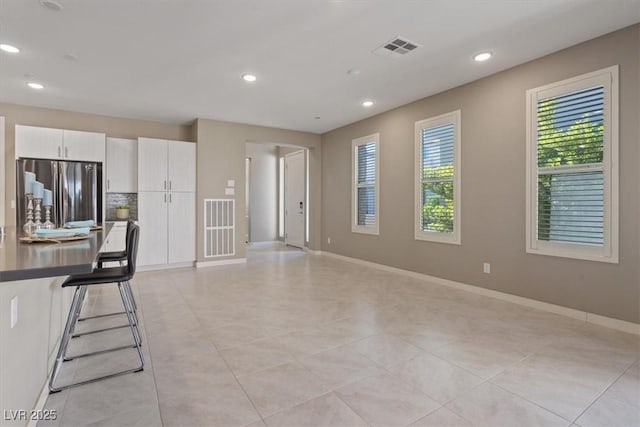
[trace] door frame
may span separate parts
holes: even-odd
[[[303,191],[304,195],[303,198],[304,202],[303,209],[303,217],[302,240],[303,242],[302,249],[306,248],[308,243],[306,237],[308,204],[307,201],[307,163],[308,149],[302,148],[301,149],[284,155],[284,164],[285,168],[284,175],[284,193],[283,197],[285,210],[284,221],[284,245],[293,246],[288,244],[287,239],[288,234],[287,229],[288,229],[287,220],[287,202],[286,198],[287,192],[287,161],[289,157],[301,154],[303,155]]]

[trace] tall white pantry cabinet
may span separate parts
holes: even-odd
[[[143,266],[160,266],[170,264],[183,264],[195,261],[195,203],[196,181],[196,148],[194,143],[140,137],[138,141],[138,218],[141,229],[138,257],[138,265]]]

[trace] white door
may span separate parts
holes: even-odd
[[[138,140],[138,191],[166,191],[168,187],[167,179],[168,157],[167,141],[157,139],[140,137]]]
[[[195,260],[195,193],[191,192],[169,192],[168,197],[168,263],[176,263],[191,262]]]
[[[68,130],[64,130],[64,152],[62,157],[68,160],[103,162],[105,161],[105,134],[101,133]]]
[[[17,125],[15,126],[15,154],[16,158],[30,158],[53,159],[59,159],[63,157],[63,130],[57,129]]]
[[[306,206],[304,206],[305,198],[305,164],[304,151],[299,151],[285,156],[285,243],[288,245],[303,248],[305,241],[305,214]]]
[[[106,186],[107,192],[128,193],[137,193],[137,159],[138,155],[137,146],[137,140],[114,138],[106,138],[106,175],[107,179]]]
[[[172,191],[187,192],[196,192],[196,145],[193,143],[186,142],[168,141],[168,190]]]
[[[138,219],[140,226],[139,248],[138,255],[138,264],[142,266],[149,265],[167,264],[168,233],[167,229],[168,217],[167,211],[168,197],[166,192],[138,192]]]

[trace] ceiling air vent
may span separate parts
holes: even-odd
[[[374,50],[373,53],[381,56],[398,55],[405,55],[411,52],[416,49],[419,45],[406,39],[399,36],[392,39]]]

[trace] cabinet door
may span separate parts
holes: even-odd
[[[167,187],[167,141],[150,138],[138,138],[138,191],[165,191]]]
[[[139,247],[137,259],[139,266],[167,264],[167,244],[168,240],[167,229],[167,193],[163,192],[138,192],[138,221],[140,228]]]
[[[15,130],[15,154],[16,158],[26,158],[57,159],[62,158],[63,150],[63,130],[28,126],[16,125]]]
[[[63,158],[68,160],[100,162],[105,163],[105,134],[89,132],[68,130],[64,130],[64,135],[63,142],[64,147]]]
[[[120,193],[133,193],[137,192],[137,159],[138,157],[137,140],[133,140],[117,138],[106,138],[106,191]]]
[[[126,246],[126,227],[113,227],[108,236],[107,241],[105,247],[105,252],[124,251]]]
[[[183,192],[196,192],[196,146],[194,143],[174,141],[168,141],[168,168],[169,190]]]
[[[173,263],[190,262],[195,260],[195,193],[191,192],[171,192],[169,195],[169,216],[168,234],[169,238],[168,245],[168,257],[169,263]]]

